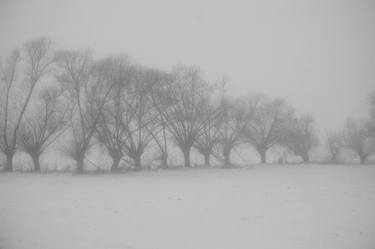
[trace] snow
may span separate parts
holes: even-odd
[[[151,171],[114,175],[107,174],[101,175],[46,174],[42,175],[15,173],[0,173],[0,249],[6,249],[122,249],[222,249],[235,248],[278,249],[375,249],[375,166],[326,166],[322,165],[302,166],[279,166],[275,165],[231,170],[215,169]]]

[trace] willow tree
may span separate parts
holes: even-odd
[[[122,148],[125,155],[132,159],[135,169],[139,170],[142,169],[142,157],[146,149],[149,145],[153,138],[152,134],[158,126],[157,118],[158,114],[153,107],[154,107],[150,97],[151,93],[154,76],[154,71],[143,67],[137,66],[132,69],[130,83],[126,89],[123,96],[124,104],[122,124],[123,130],[125,135]]]
[[[248,97],[250,98],[241,98],[233,99],[225,97],[221,100],[220,106],[219,127],[219,143],[215,146],[215,150],[220,150],[215,154],[224,159],[224,167],[229,168],[232,166],[231,158],[231,154],[234,148],[245,142],[244,138],[246,130],[253,118],[254,113],[257,107],[258,98]]]
[[[282,144],[292,151],[295,155],[300,156],[305,163],[310,163],[310,157],[309,155],[310,151],[318,145],[318,140],[314,128],[314,121],[313,116],[305,115],[300,117],[295,117],[290,120],[289,124],[287,124],[284,132],[284,136]]]
[[[22,125],[19,133],[20,147],[25,152],[32,158],[35,172],[41,172],[40,162],[39,157],[45,150],[49,146],[58,139],[59,136],[66,130],[67,126],[66,127],[67,122],[70,117],[70,108],[69,103],[62,98],[60,90],[54,87],[49,87],[42,90],[39,96],[38,102],[36,105],[35,110],[25,117],[25,121]]]
[[[333,131],[328,133],[326,139],[325,144],[326,142],[326,147],[328,154],[328,161],[335,164],[339,162],[339,158],[341,150],[343,146],[343,137],[342,132],[333,132]]]
[[[184,167],[191,167],[190,156],[191,148],[196,140],[201,134],[205,121],[199,118],[202,104],[204,103],[207,92],[207,83],[204,81],[198,68],[182,65],[177,65],[174,69],[171,75],[172,79],[167,83],[167,87],[163,88],[163,91],[159,91],[159,101],[154,102],[155,106],[159,112],[173,140],[181,151],[184,157]]]
[[[366,122],[358,123],[353,120],[349,119],[346,124],[344,131],[344,145],[348,148],[355,152],[359,157],[360,164],[365,164],[367,159],[371,154],[375,152],[375,144],[374,140],[371,136]]]
[[[214,147],[219,143],[220,139],[220,128],[219,130],[220,122],[220,109],[218,106],[214,106],[211,102],[210,96],[208,95],[205,101],[200,105],[201,110],[199,116],[203,125],[201,131],[201,135],[196,138],[193,145],[196,150],[203,155],[204,159],[204,164],[209,167],[210,164],[210,158],[214,151]]]
[[[126,112],[126,91],[130,84],[130,73],[132,69],[131,63],[127,57],[123,56],[108,58],[109,66],[112,68],[111,73],[111,77],[109,78],[110,84],[113,84],[113,90],[110,94],[108,102],[101,114],[96,131],[96,137],[101,145],[105,147],[112,159],[111,172],[117,172],[119,167],[120,162],[124,155],[124,147],[127,134],[126,131],[126,126],[124,126],[124,116]]]
[[[280,99],[271,100],[265,97],[262,97],[256,110],[253,117],[252,122],[250,122],[245,136],[247,140],[253,145],[259,154],[261,159],[261,163],[266,163],[266,154],[269,149],[275,145],[283,143],[283,135],[285,131],[287,125],[290,120],[293,116],[293,110],[286,103],[286,102]]]
[[[152,137],[154,142],[157,146],[159,151],[158,154],[157,159],[160,163],[160,168],[168,168],[168,147],[169,133],[166,120],[164,112],[171,102],[166,99],[167,94],[173,80],[171,73],[155,70],[149,70],[149,75],[152,79],[149,81],[151,82],[150,89],[151,91],[149,97],[153,106],[153,109],[157,115],[155,117],[155,121],[156,125],[155,129],[149,131]]]
[[[26,43],[21,50],[15,50],[5,61],[0,63],[1,83],[1,97],[0,114],[1,118],[0,125],[0,148],[6,157],[6,171],[13,171],[13,160],[17,147],[19,132],[21,126],[26,112],[30,103],[37,86],[48,72],[54,58],[52,55],[52,42],[45,38],[39,38]]]
[[[103,109],[107,103],[114,85],[110,79],[112,69],[106,59],[94,62],[89,51],[69,51],[67,50],[58,52],[57,59],[59,69],[56,77],[65,89],[71,102],[74,104],[74,114],[70,123],[72,134],[71,138],[67,145],[63,148],[63,152],[75,160],[78,173],[84,173],[84,160],[87,153],[92,145],[92,140],[98,125]]]

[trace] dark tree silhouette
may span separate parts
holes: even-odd
[[[150,71],[152,77],[151,84],[151,93],[149,96],[152,102],[153,108],[157,115],[155,120],[158,124],[154,130],[149,130],[149,132],[153,138],[153,139],[159,150],[159,154],[157,158],[160,162],[161,168],[168,168],[168,143],[169,135],[167,123],[165,119],[164,108],[170,104],[165,98],[173,80],[171,74],[157,70],[152,70],[154,71]]]
[[[138,66],[132,72],[131,83],[128,87],[124,97],[124,105],[122,125],[124,129],[123,130],[126,136],[123,142],[123,150],[126,155],[133,160],[134,165],[137,170],[143,169],[142,168],[141,158],[153,138],[152,133],[157,129],[159,124],[157,121],[157,113],[153,108],[153,104],[150,97],[152,90],[152,86],[154,78],[154,71]]]
[[[328,151],[329,160],[331,163],[335,163],[335,164],[339,162],[339,157],[341,149],[343,145],[343,136],[341,132],[331,132],[327,134],[326,142],[326,146]]]
[[[63,149],[63,153],[76,161],[77,169],[78,173],[84,173],[84,161],[86,154],[92,146],[92,139],[97,128],[103,110],[108,100],[114,85],[111,80],[112,70],[107,58],[94,63],[91,54],[86,51],[61,51],[57,54],[59,70],[57,76],[58,80],[66,90],[71,102],[75,104],[74,115],[71,121],[72,132],[73,136],[67,145]]]
[[[221,118],[220,110],[219,106],[215,106],[212,102],[212,97],[210,93],[214,90],[211,88],[205,99],[200,106],[201,110],[199,114],[199,118],[203,125],[202,128],[201,135],[196,138],[193,145],[196,150],[203,155],[204,159],[204,165],[209,166],[210,164],[210,158],[213,153],[214,147],[219,143],[220,137],[220,128],[219,130]]]
[[[190,67],[182,65],[178,65],[174,70],[172,74],[172,80],[166,84],[169,86],[162,89],[165,91],[159,91],[159,101],[155,101],[156,107],[162,116],[168,130],[177,146],[179,147],[183,154],[184,158],[184,167],[191,167],[190,158],[190,152],[194,142],[201,134],[205,121],[199,120],[200,107],[206,97],[207,85],[203,80],[198,69],[194,67]]]
[[[314,120],[312,116],[307,115],[307,116],[296,117],[291,120],[287,125],[284,133],[283,144],[285,146],[290,150],[296,155],[301,157],[306,164],[310,162],[309,152],[318,145],[318,140],[314,128]]]
[[[6,156],[6,171],[13,171],[13,158],[16,151],[20,128],[22,124],[26,111],[30,103],[33,94],[42,77],[47,74],[50,67],[53,61],[53,57],[51,53],[52,42],[45,38],[39,38],[26,43],[21,51],[15,50],[0,68],[2,95],[1,99],[2,103],[0,104],[2,120],[0,124],[0,148]],[[24,70],[21,72],[21,65]],[[25,84],[21,86],[18,84]]]
[[[266,154],[268,150],[273,146],[277,144],[282,144],[283,136],[287,124],[293,116],[293,109],[287,105],[285,101],[280,99],[270,100],[264,97],[260,97],[258,107],[255,111],[254,116],[248,127],[245,134],[245,138],[253,145],[258,152],[260,156],[262,163],[266,163]]]
[[[126,104],[125,101],[125,92],[130,84],[131,79],[130,73],[132,65],[127,57],[121,56],[114,58],[110,58],[108,62],[112,68],[112,74],[109,80],[110,80],[113,85],[113,90],[110,95],[108,103],[103,110],[100,117],[97,128],[96,137],[101,145],[103,145],[107,150],[112,159],[111,172],[117,172],[121,160],[124,155],[124,142],[126,139],[126,128],[123,124]]]
[[[344,130],[344,145],[358,154],[359,158],[360,164],[366,163],[368,156],[375,151],[375,144],[373,140],[370,136],[370,132],[366,123],[358,123],[353,120],[349,119]]]
[[[244,138],[245,132],[249,125],[252,120],[254,112],[257,107],[257,99],[250,97],[251,98],[233,99],[223,97],[220,104],[220,114],[219,137],[219,143],[215,147],[216,154],[219,158],[222,157],[224,162],[223,167],[229,168],[232,166],[231,157],[232,150],[237,146],[244,143]]]
[[[52,87],[43,89],[43,90],[40,94],[40,103],[37,104],[36,111],[30,113],[30,115],[26,116],[19,133],[20,138],[19,139],[20,145],[22,150],[29,154],[33,161],[34,167],[34,171],[39,172],[41,171],[39,158],[46,148],[54,142],[65,130],[68,118],[70,117],[70,107],[66,101],[64,102],[61,98],[61,91]]]

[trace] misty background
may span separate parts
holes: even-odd
[[[140,63],[162,69],[168,69],[179,62],[199,65],[209,80],[214,82],[224,76],[229,79],[228,93],[234,96],[244,95],[248,92],[260,92],[271,96],[284,98],[300,112],[309,113],[315,116],[320,135],[324,135],[328,131],[340,128],[348,117],[362,119],[368,112],[368,97],[375,87],[375,2],[370,0],[286,1],[275,0],[269,1],[174,1],[170,0],[154,1],[114,1],[82,0],[49,1],[45,0],[19,1],[0,0],[0,54],[7,55],[13,48],[21,45],[26,41],[42,35],[55,40],[58,46],[70,48],[90,48],[100,55],[123,53],[127,54]]]
[[[171,0],[59,0],[0,0],[0,248],[26,249],[86,249],[107,248],[146,249],[205,248],[310,249],[375,248],[375,0],[261,0],[257,1]]]

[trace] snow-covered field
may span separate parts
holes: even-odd
[[[0,174],[0,249],[7,249],[121,249],[140,248],[155,249],[240,249],[375,249],[375,166],[261,166],[248,169],[223,170],[219,169],[153,171],[114,175],[87,175],[51,174],[41,175],[16,173],[8,174]]]

